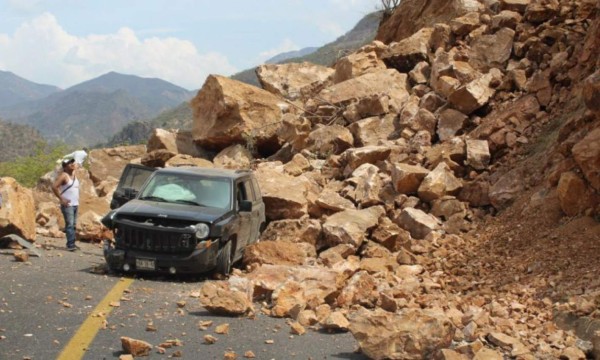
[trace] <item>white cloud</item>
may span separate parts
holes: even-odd
[[[291,51],[300,50],[299,46],[295,44],[292,40],[286,38],[282,43],[275,48],[259,53],[258,63],[262,63],[267,60],[279,54]]]
[[[214,73],[224,75],[229,75],[237,71],[224,55],[217,53],[200,54],[192,42],[172,37],[154,37],[142,39],[131,29],[126,27],[120,29],[115,33],[79,37],[68,34],[60,25],[52,14],[46,13],[28,22],[22,24],[13,35],[0,34],[0,53],[4,55],[0,61],[0,67],[13,72],[31,81],[59,86],[64,88],[96,77],[111,71],[145,77],[156,77],[190,89],[200,88],[208,74]]]

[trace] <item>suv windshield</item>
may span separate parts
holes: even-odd
[[[140,194],[139,199],[187,204],[225,209],[229,209],[231,205],[231,183],[226,179],[188,175],[161,173],[157,171],[149,181]]]

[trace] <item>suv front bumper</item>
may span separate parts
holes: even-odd
[[[185,255],[177,254],[164,254],[160,253],[135,250],[126,250],[114,248],[110,242],[105,240],[104,245],[104,257],[110,269],[122,271],[136,271],[183,274],[200,273],[212,271],[216,266],[219,246],[217,242],[207,248],[193,250],[190,254]],[[141,263],[145,266],[142,268],[138,267]]]

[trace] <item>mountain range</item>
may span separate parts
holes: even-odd
[[[61,141],[72,147],[111,146],[144,142],[155,127],[191,129],[192,114],[187,102],[197,93],[160,79],[127,75],[111,72],[63,90],[55,86],[34,83],[7,71],[0,71],[0,120],[5,128],[15,129],[14,134],[26,133],[30,129],[49,142]],[[268,60],[267,63],[283,63],[309,61],[321,65],[330,66],[348,51],[358,48],[374,39],[381,17],[381,11],[367,15],[351,30],[334,41],[321,47],[310,47],[280,54]],[[254,67],[231,76],[236,79],[259,87]],[[34,147],[22,146],[16,155],[29,155],[26,150]],[[25,138],[19,143],[26,144],[30,141]],[[0,142],[0,151],[5,146]],[[39,142],[38,136],[33,137]]]

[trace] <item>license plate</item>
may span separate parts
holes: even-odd
[[[136,268],[140,270],[155,270],[155,260],[153,259],[145,259],[137,258],[136,261]]]

